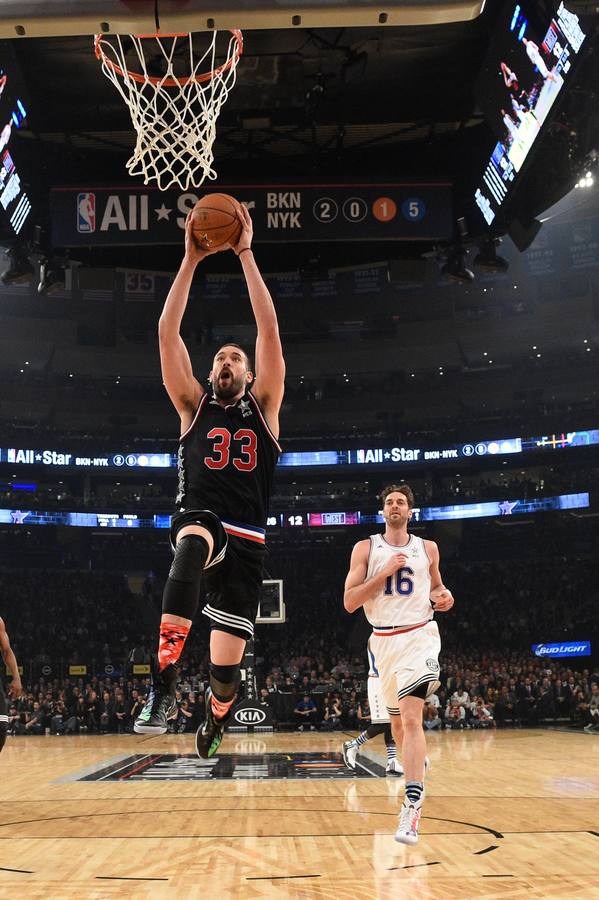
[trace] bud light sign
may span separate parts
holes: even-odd
[[[532,650],[535,656],[539,657],[562,658],[582,656],[591,656],[591,641],[570,641],[572,642],[552,643],[541,643],[532,645]]]

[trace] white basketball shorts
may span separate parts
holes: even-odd
[[[369,675],[368,680],[368,697],[372,724],[386,723],[390,722],[389,716],[383,694],[380,677]]]
[[[399,700],[412,693],[414,689],[422,685],[427,685],[427,695],[433,692],[439,686],[439,670],[440,637],[437,623],[432,620],[422,626],[405,632],[386,635],[372,634],[369,640],[370,650],[374,657],[376,669],[379,673],[380,691],[389,714],[399,714]]]

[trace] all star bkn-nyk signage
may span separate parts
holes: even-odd
[[[215,191],[231,194],[247,206],[253,217],[255,242],[396,240],[403,241],[446,239],[451,235],[452,186],[449,181],[439,179],[433,182],[409,180],[376,183],[352,181],[282,184],[223,184],[185,192],[133,186],[58,188],[51,192],[52,243],[56,247],[112,245],[182,244],[185,218],[200,197]]]

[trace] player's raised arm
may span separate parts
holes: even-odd
[[[278,437],[279,430],[278,417],[284,393],[285,365],[280,338],[277,316],[272,298],[255,261],[251,247],[253,228],[251,217],[246,207],[240,204],[239,213],[243,226],[240,238],[234,249],[240,260],[244,272],[257,329],[257,337],[255,355],[256,377],[253,392],[261,406],[271,431]]]
[[[16,699],[22,694],[22,687],[20,675],[16,658],[12,649],[6,628],[2,618],[0,618],[0,653],[4,662],[12,677],[12,681],[9,690],[12,697]]]
[[[180,333],[181,322],[186,309],[192,281],[197,264],[213,251],[206,251],[198,247],[191,233],[191,212],[187,218],[185,228],[185,254],[166,300],[159,322],[159,341],[162,376],[167,393],[180,416],[184,428],[195,411],[204,391],[200,384],[194,376],[188,351]]]
[[[435,611],[440,612],[448,611],[454,604],[454,599],[452,593],[443,583],[439,568],[440,562],[440,555],[437,544],[433,541],[427,540],[425,543],[427,552],[431,561],[430,568],[431,583],[430,592],[430,597]]]
[[[359,542],[354,546],[350,562],[350,568],[346,579],[344,593],[344,608],[351,613],[361,607],[382,588],[388,577],[407,563],[407,557],[402,553],[394,554],[383,569],[367,580],[368,560],[370,545],[370,540],[364,540]]]

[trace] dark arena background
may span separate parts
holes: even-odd
[[[584,1],[416,0],[410,5],[339,2],[167,2],[1,0],[0,22],[0,611],[21,671],[22,696],[11,698],[9,670],[2,666],[8,735],[0,759],[0,897],[304,898],[599,897],[599,188],[599,50],[597,7]],[[178,418],[162,386],[156,325],[182,255],[184,218],[199,197],[212,191],[228,192],[247,205],[255,224],[254,251],[276,305],[287,368],[279,460],[268,519],[266,576],[255,641],[248,646],[239,701],[217,758],[201,761],[193,748],[208,682],[208,620],[198,614],[181,660],[175,713],[164,736],[135,735],[131,726],[147,695],[164,585],[172,558],[167,536],[177,483]],[[419,844],[410,848],[392,840],[405,781],[386,775],[385,745],[380,737],[362,746],[354,771],[344,764],[341,744],[367,727],[367,620],[343,608],[344,581],[355,542],[384,528],[379,493],[386,484],[407,481],[415,493],[414,534],[438,542],[443,578],[456,598],[452,611],[436,617],[441,631],[441,686],[423,713],[430,760]],[[101,72],[92,37],[152,33],[168,33],[243,30],[244,52],[217,121],[213,181],[165,189],[126,172],[136,139],[125,103]],[[238,259],[226,251],[200,263],[181,330],[199,380],[207,377],[215,351],[228,341],[253,349],[256,331]],[[307,719],[298,710],[306,694],[315,708]]]

